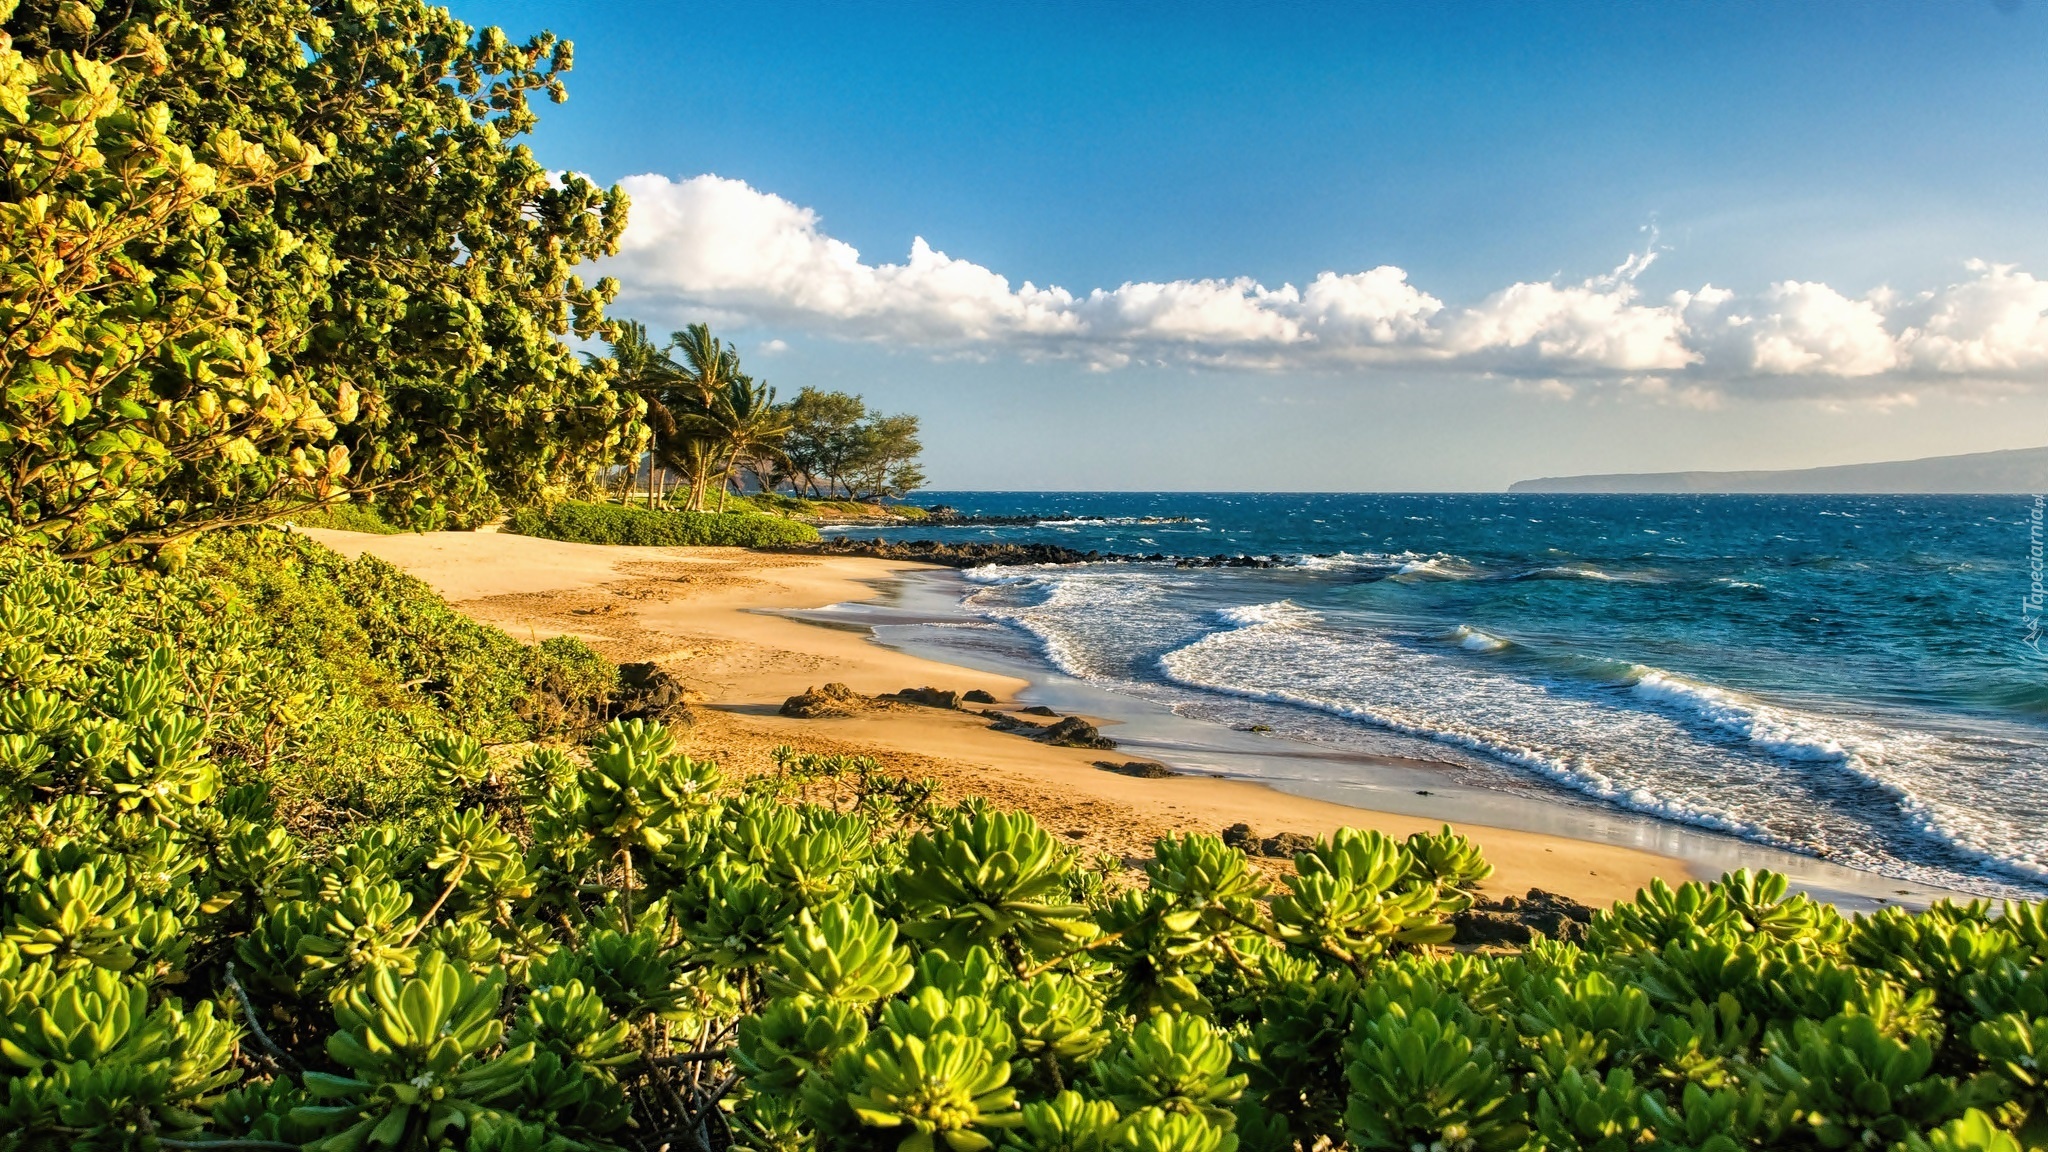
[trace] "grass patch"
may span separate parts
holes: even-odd
[[[658,511],[613,504],[561,502],[548,509],[526,508],[515,513],[505,525],[506,532],[581,543],[651,546],[719,546],[760,547],[817,541],[817,530],[801,522],[753,512],[702,513]]]

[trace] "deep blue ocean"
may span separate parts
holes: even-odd
[[[1059,543],[1077,549],[1180,556],[1253,555],[1285,561],[1275,569],[1199,569],[1151,562],[970,570],[966,608],[990,625],[1028,636],[1043,659],[1065,673],[1214,719],[1255,720],[1302,740],[1447,760],[1486,780],[1550,790],[1798,851],[1899,878],[1994,894],[2048,894],[2048,663],[2029,630],[2033,497],[1936,497],[933,493],[918,498],[970,512],[1045,516],[1029,525],[855,531],[861,536]]]

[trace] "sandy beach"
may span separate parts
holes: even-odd
[[[1266,836],[1289,831],[1317,835],[1348,824],[1400,835],[1436,828],[1436,821],[1298,797],[1246,782],[1195,776],[1143,779],[1106,771],[1096,763],[1117,753],[1045,745],[995,728],[978,714],[897,702],[854,717],[806,720],[777,713],[787,697],[834,680],[869,695],[919,686],[990,691],[1005,707],[1027,682],[927,660],[882,646],[864,631],[807,623],[775,612],[867,599],[913,565],[876,559],[769,555],[724,548],[631,548],[575,544],[489,532],[381,536],[312,529],[306,534],[345,555],[374,554],[426,581],[462,610],[529,642],[572,633],[615,661],[655,661],[698,695],[688,750],[740,771],[766,767],[771,749],[784,743],[810,751],[874,756],[895,773],[939,778],[953,795],[975,795],[1030,812],[1083,851],[1144,858],[1153,839],[1168,832],[1211,832],[1243,821]],[[1498,894],[1521,894],[1534,886],[1597,905],[1628,897],[1654,877],[1689,878],[1685,862],[1636,849],[1452,821],[1484,850],[1497,872],[1485,887]]]

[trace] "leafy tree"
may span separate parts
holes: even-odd
[[[209,526],[266,520],[312,504],[362,495],[409,524],[471,523],[493,512],[501,496],[522,500],[587,484],[600,465],[635,452],[634,401],[612,388],[606,365],[579,364],[561,337],[598,335],[614,283],[584,284],[571,267],[615,250],[627,201],[576,176],[552,177],[519,141],[538,123],[529,96],[563,100],[571,46],[546,33],[517,45],[495,28],[477,32],[421,0],[140,0],[118,7],[85,0],[0,1],[0,308],[0,514],[6,534],[82,554],[119,546],[175,547]]]
[[[850,463],[847,483],[851,495],[876,499],[902,496],[924,485],[925,478],[916,461],[922,450],[919,434],[919,417],[909,414],[885,415],[875,414],[861,429],[858,453]]]
[[[846,473],[849,460],[855,455],[859,438],[858,431],[868,412],[859,396],[804,387],[791,403],[791,429],[784,444],[791,487],[801,494],[833,493],[835,481]]]
[[[790,426],[784,449],[788,462],[787,480],[797,492],[870,499],[904,495],[923,485],[925,477],[915,462],[922,450],[918,418],[913,415],[886,415],[869,411],[861,396],[804,388],[791,403]]]

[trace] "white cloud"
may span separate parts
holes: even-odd
[[[1451,348],[1464,356],[1501,355],[1510,369],[1518,365],[1533,370],[1568,368],[1625,373],[1678,370],[1699,358],[1684,343],[1686,328],[1681,312],[1673,307],[1635,304],[1634,278],[1651,263],[1647,255],[1633,258],[1611,275],[1570,287],[1542,281],[1513,284],[1453,318],[1447,331]]]
[[[2048,367],[2048,284],[2010,266],[1971,261],[1968,266],[1977,278],[1910,304],[1903,311],[1924,313],[1917,326],[1906,331],[1900,340],[1902,355],[1922,371],[2000,376],[2041,372]]]
[[[1657,255],[1653,246],[1609,273],[1582,282],[1534,281],[1510,284],[1465,307],[1452,306],[1414,285],[1400,267],[1317,274],[1304,289],[1265,286],[1249,278],[1132,282],[1083,294],[1022,282],[914,239],[903,263],[872,263],[824,230],[817,212],[738,181],[708,175],[682,180],[644,174],[621,181],[633,202],[620,254],[602,269],[623,281],[622,311],[659,323],[705,319],[899,344],[949,356],[1073,357],[1104,371],[1136,362],[1311,370],[1377,365],[1504,375],[1543,395],[1565,399],[1601,382],[1668,403],[1713,404],[1725,393],[1816,396],[1890,405],[1911,404],[1915,388],[1969,383],[2032,387],[2048,379],[2048,283],[2010,266],[1971,262],[1965,281],[1906,299],[1883,290],[1855,299],[1821,283],[1785,280],[1748,299],[1710,285],[1657,301],[1643,301],[1635,284]]]
[[[1749,318],[1742,328],[1750,343],[1750,369],[1758,375],[1823,375],[1843,377],[1871,376],[1891,370],[1899,357],[1892,335],[1886,330],[1884,314],[1873,299],[1852,300],[1825,284],[1788,281],[1772,285],[1760,298],[1765,310]]]

